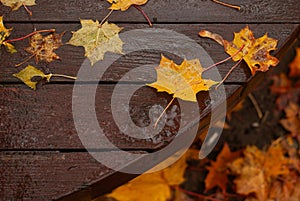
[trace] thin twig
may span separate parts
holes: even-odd
[[[260,119],[264,118],[263,117],[263,113],[260,107],[259,106],[259,105],[252,93],[249,93],[248,96],[254,106],[256,111],[259,118]]]
[[[28,8],[24,2],[22,3],[24,8],[29,15],[32,16],[32,13]]]
[[[150,19],[143,9],[141,8],[139,7],[141,6],[136,5],[132,5],[139,11],[140,11],[145,18],[149,24],[150,27],[154,26],[153,25]]]
[[[99,26],[100,28],[103,24],[103,22],[104,24],[113,12],[115,10],[110,10],[110,11],[103,19],[100,23]]]
[[[4,41],[4,42],[11,43],[9,42],[14,42],[18,41],[23,40],[32,36],[38,33],[51,32],[55,32],[55,29],[51,29],[47,30],[43,30],[35,31],[25,36],[20,38],[12,39]]]
[[[173,98],[169,103],[164,110],[160,115],[156,121],[154,125],[154,128],[156,128],[158,124],[158,123],[166,111],[171,105],[175,99],[175,97],[173,97]]]
[[[241,8],[240,6],[233,5],[219,1],[220,0],[212,0],[212,1],[221,5],[235,9],[239,11]]]
[[[241,58],[230,70],[219,84],[215,87],[216,89],[226,80],[236,67],[238,67],[242,60]]]
[[[241,52],[245,46],[244,44],[239,50],[229,57],[212,65],[204,69],[203,72],[204,74],[204,72],[209,70],[216,66],[225,62],[231,59]]]
[[[33,54],[26,59],[20,63],[15,65],[15,67],[18,67],[24,64],[34,57],[35,56],[37,55],[35,54]]]

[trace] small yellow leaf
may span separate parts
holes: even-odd
[[[147,85],[157,89],[158,92],[166,92],[173,95],[173,97],[179,98],[183,100],[197,102],[196,95],[199,91],[208,91],[211,86],[217,84],[217,82],[210,80],[202,79],[202,72],[203,70],[199,60],[198,59],[190,60],[184,60],[182,64],[180,65],[175,64],[173,61],[168,59],[162,55],[162,60],[161,58],[160,65],[156,68],[157,74],[157,81],[153,83]]]
[[[3,5],[11,7],[11,8],[13,11],[18,10],[21,6],[25,5],[26,6],[32,6],[36,5],[35,0],[1,0],[1,2]]]
[[[131,5],[141,5],[146,4],[148,0],[107,0],[108,2],[112,4],[112,7],[111,5],[110,9],[115,10],[119,10],[124,11],[128,9]]]
[[[122,54],[122,49],[123,43],[118,34],[122,29],[115,24],[106,22],[101,26],[98,21],[88,20],[81,20],[82,28],[74,33],[73,31],[73,36],[68,43],[75,46],[83,46],[85,49],[85,56],[88,57],[92,64],[92,65],[98,61],[103,60],[105,52],[112,52]]]
[[[17,52],[15,48],[12,44],[5,42],[4,41],[10,36],[12,29],[13,28],[9,29],[6,29],[3,23],[3,16],[0,16],[0,45],[2,45],[3,43],[4,47],[5,45],[7,49],[10,53],[14,53]]]
[[[12,75],[14,76],[21,80],[28,86],[34,90],[36,90],[36,86],[38,82],[32,80],[33,77],[37,77],[46,78],[49,83],[51,76],[52,78],[52,74],[45,75],[43,72],[34,67],[30,65],[29,65],[24,69],[22,70],[18,73]]]

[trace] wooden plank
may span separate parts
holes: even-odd
[[[80,191],[82,195],[82,189],[89,190],[85,188],[91,184],[103,179],[103,183],[102,189],[98,187],[97,190],[99,192],[94,192],[95,196],[112,189],[135,176],[116,172],[106,167],[98,162],[88,153],[82,152],[66,153],[43,151],[42,152],[36,151],[32,152],[16,151],[11,152],[7,151],[0,152],[0,200],[35,200],[35,201],[50,200],[56,199],[72,192]],[[92,197],[92,194],[85,194],[85,197]],[[96,186],[89,189],[92,190],[96,189]],[[116,177],[119,177],[117,179],[111,180]],[[75,200],[79,200],[78,196]]]
[[[217,4],[208,0],[189,0],[184,2],[177,0],[166,0],[162,1],[154,0],[150,0],[143,8],[153,21],[161,23],[168,22],[190,22],[197,23],[201,22],[210,23],[232,23],[236,22],[249,23],[265,22],[276,23],[281,22],[300,23],[300,10],[299,12],[300,3],[298,0],[282,1],[247,0],[242,1],[236,0],[227,0],[226,2],[242,6],[241,10],[237,11]],[[91,0],[79,1],[74,0],[66,1],[44,0],[39,0],[36,6],[30,7],[33,13],[31,18],[22,7],[19,11],[11,12],[9,8],[2,6],[0,8],[0,13],[3,13],[6,19],[10,21],[52,21],[56,21],[73,22],[79,19],[95,18],[101,20],[108,12],[110,4],[105,1],[95,1]],[[143,17],[135,8],[131,8],[126,12],[114,12],[110,19],[111,21],[126,22],[146,22]]]
[[[156,25],[155,28],[161,28],[175,31],[179,33],[184,34],[203,47],[215,62],[222,60],[228,57],[223,48],[215,42],[209,39],[200,38],[197,33],[202,29],[210,30],[214,32],[219,33],[229,40],[233,39],[233,32],[237,32],[246,25],[240,24],[218,24],[214,25],[204,24],[178,25],[164,24],[162,25]],[[165,53],[158,50],[151,50],[149,51],[139,51],[123,56],[111,65],[109,69],[101,79],[101,81],[111,81],[115,82],[119,80],[129,71],[137,67],[147,64],[158,64],[162,53]],[[82,47],[76,47],[68,45],[64,45],[55,52],[61,57],[61,61],[55,61],[49,64],[42,63],[36,64],[34,60],[27,63],[29,64],[39,66],[47,72],[57,73],[71,75],[76,75],[84,60],[84,52]],[[15,54],[9,54],[3,49],[1,53],[0,72],[0,82],[12,82],[16,83],[21,82],[11,75],[21,70],[25,65],[20,68],[15,68],[14,65],[23,61],[30,55],[23,50],[29,44],[28,40],[19,42],[15,43],[19,52]],[[254,24],[249,26],[254,32],[256,37],[260,37],[267,32],[269,36],[279,40],[278,48],[280,49],[284,42],[297,26],[294,24]],[[34,28],[39,29],[57,28],[58,32],[68,31],[63,39],[65,43],[70,39],[71,35],[70,31],[76,30],[81,26],[78,24],[69,24],[65,25],[59,24],[42,24],[37,23],[33,24],[8,24],[7,27],[15,27],[11,38],[21,37],[31,32]],[[232,75],[225,82],[234,82],[238,83],[247,81],[250,76],[250,70],[245,67],[236,69]],[[229,61],[218,67],[221,76],[224,77],[234,63]],[[145,25],[120,24],[120,26],[125,27],[125,31],[144,28],[149,28]],[[155,78],[141,76],[138,81],[152,82]],[[57,81],[70,81],[65,79],[53,79]],[[141,75],[146,74],[141,71]]]
[[[0,128],[0,149],[5,150],[10,149],[14,150],[21,149],[31,150],[32,149],[83,149],[75,128],[72,112],[72,85],[48,85],[41,86],[39,90],[34,91],[23,85],[5,85],[0,87],[0,109],[1,113]],[[169,123],[160,134],[149,140],[139,140],[122,134],[114,122],[111,111],[111,95],[114,89],[114,85],[99,85],[97,90],[96,101],[96,110],[99,124],[111,142],[120,148],[127,149],[157,149],[163,146],[172,140],[177,131],[178,127],[177,117],[170,113]],[[155,90],[148,87],[141,87],[132,97],[130,103],[130,113],[133,122],[142,127],[149,125],[148,111],[154,105],[160,105],[164,108],[170,102],[171,96],[164,93],[156,93]],[[210,113],[211,109],[210,99],[207,92],[200,92],[197,97],[202,118],[206,116]],[[238,85],[230,85],[225,87],[227,96],[231,96],[240,86]],[[116,105],[122,105],[124,100],[128,95],[125,89],[117,99]],[[215,102],[215,106],[219,105],[225,97],[221,96],[217,90],[214,96],[218,101]],[[209,119],[202,119],[201,124],[209,123]],[[120,106],[117,111],[122,112],[124,106]],[[177,102],[169,109],[176,109]],[[176,112],[180,112],[177,106]],[[83,98],[82,103],[85,103]],[[124,85],[125,88],[129,87]]]

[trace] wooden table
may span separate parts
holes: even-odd
[[[24,60],[29,55],[22,49],[28,45],[28,39],[14,44],[19,51],[15,54],[9,54],[3,49],[1,50],[0,79],[0,113],[1,117],[0,126],[0,200],[50,200],[54,199],[69,200],[90,200],[137,176],[113,171],[96,161],[86,150],[79,139],[74,123],[72,113],[72,93],[74,82],[63,79],[54,79],[51,83],[39,86],[37,91],[32,90],[11,75],[23,68],[15,68],[14,65]],[[281,59],[299,35],[300,13],[300,0],[273,1],[249,0],[242,1],[230,0],[226,2],[242,6],[240,11],[224,7],[207,0],[190,0],[186,1],[172,0],[149,0],[148,4],[142,7],[154,23],[154,28],[161,28],[175,31],[189,37],[198,43],[207,51],[214,61],[219,61],[227,57],[222,47],[213,41],[198,37],[198,32],[203,29],[218,33],[228,40],[233,39],[233,32],[237,32],[247,24],[254,32],[256,37],[260,37],[267,31],[270,37],[279,39],[278,50],[272,53]],[[31,18],[23,8],[12,13],[8,7],[0,6],[0,12],[4,17],[5,27],[14,27],[11,38],[21,37],[33,31],[43,29],[56,28],[58,33],[67,31],[62,41],[67,42],[71,36],[70,31],[74,31],[80,28],[79,19],[96,19],[100,20],[107,14],[109,5],[105,0],[98,1],[86,0],[82,1],[68,0],[55,1],[51,0],[37,0],[37,6],[30,7],[33,13]],[[176,129],[172,130],[171,134],[162,133],[159,140],[148,141],[135,139],[122,135],[113,122],[110,106],[110,97],[118,80],[127,72],[136,67],[147,64],[159,63],[161,52],[148,50],[135,52],[121,58],[112,65],[109,70],[101,79],[98,86],[100,96],[96,94],[96,101],[97,115],[108,138],[119,148],[126,151],[138,153],[151,153],[160,149],[173,140],[176,134]],[[233,106],[264,78],[264,74],[260,73],[252,77],[248,68],[243,63],[225,82],[228,109]],[[27,63],[41,67],[46,72],[50,72],[71,75],[76,75],[84,59],[84,49],[68,45],[64,45],[56,51],[62,60],[47,64],[35,64],[34,60]],[[147,116],[150,106],[157,104],[164,106],[171,100],[171,96],[165,93],[159,93],[148,87],[144,87],[137,91],[130,103],[131,118],[134,122],[143,121],[146,125],[149,120]],[[141,28],[149,28],[144,18],[136,9],[131,8],[126,12],[114,12],[110,18],[110,22],[115,22],[126,31]],[[201,111],[201,122],[199,126],[199,133],[205,129],[209,123],[211,109],[217,110],[223,99],[212,108],[207,102],[209,98],[207,92],[200,92],[197,97]],[[229,62],[219,67],[220,74],[224,77],[233,64]],[[104,148],[97,151],[107,152],[111,151]]]

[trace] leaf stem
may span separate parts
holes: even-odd
[[[238,67],[242,60],[241,58],[230,70],[219,84],[215,87],[217,89],[223,82],[224,84],[224,82],[229,76],[233,71],[234,69]]]
[[[241,8],[240,6],[233,5],[226,3],[223,2],[218,0],[211,0],[214,2],[227,7],[235,9],[239,11]]]
[[[12,39],[4,41],[5,42],[9,43],[12,42],[20,41],[30,37],[38,33],[51,32],[55,32],[55,29],[51,29],[47,30],[43,30],[35,31],[27,35],[20,38]]]
[[[34,57],[35,56],[37,55],[35,54],[33,54],[26,59],[20,63],[15,65],[15,67],[18,67],[24,64]]]
[[[166,107],[160,115],[156,121],[154,125],[154,128],[156,128],[159,122],[163,115],[166,111],[171,105],[175,99],[175,97],[173,97],[173,98]]]
[[[143,9],[139,6],[137,5],[132,5],[139,11],[140,11],[147,21],[150,27],[154,26],[153,25],[150,19]]]
[[[231,59],[241,52],[245,46],[246,45],[242,45],[242,46],[239,50],[229,57],[212,65],[208,67],[203,70],[203,73],[211,69],[216,66],[225,62]]]
[[[29,15],[32,16],[32,13],[28,8],[24,2],[22,3],[24,8]]]
[[[71,76],[60,74],[51,74],[53,78],[54,77],[63,77],[64,78],[76,80],[78,78],[76,77]]]
[[[103,24],[103,22],[104,24],[113,12],[115,10],[110,10],[110,11],[102,20],[99,25],[100,28]]]

